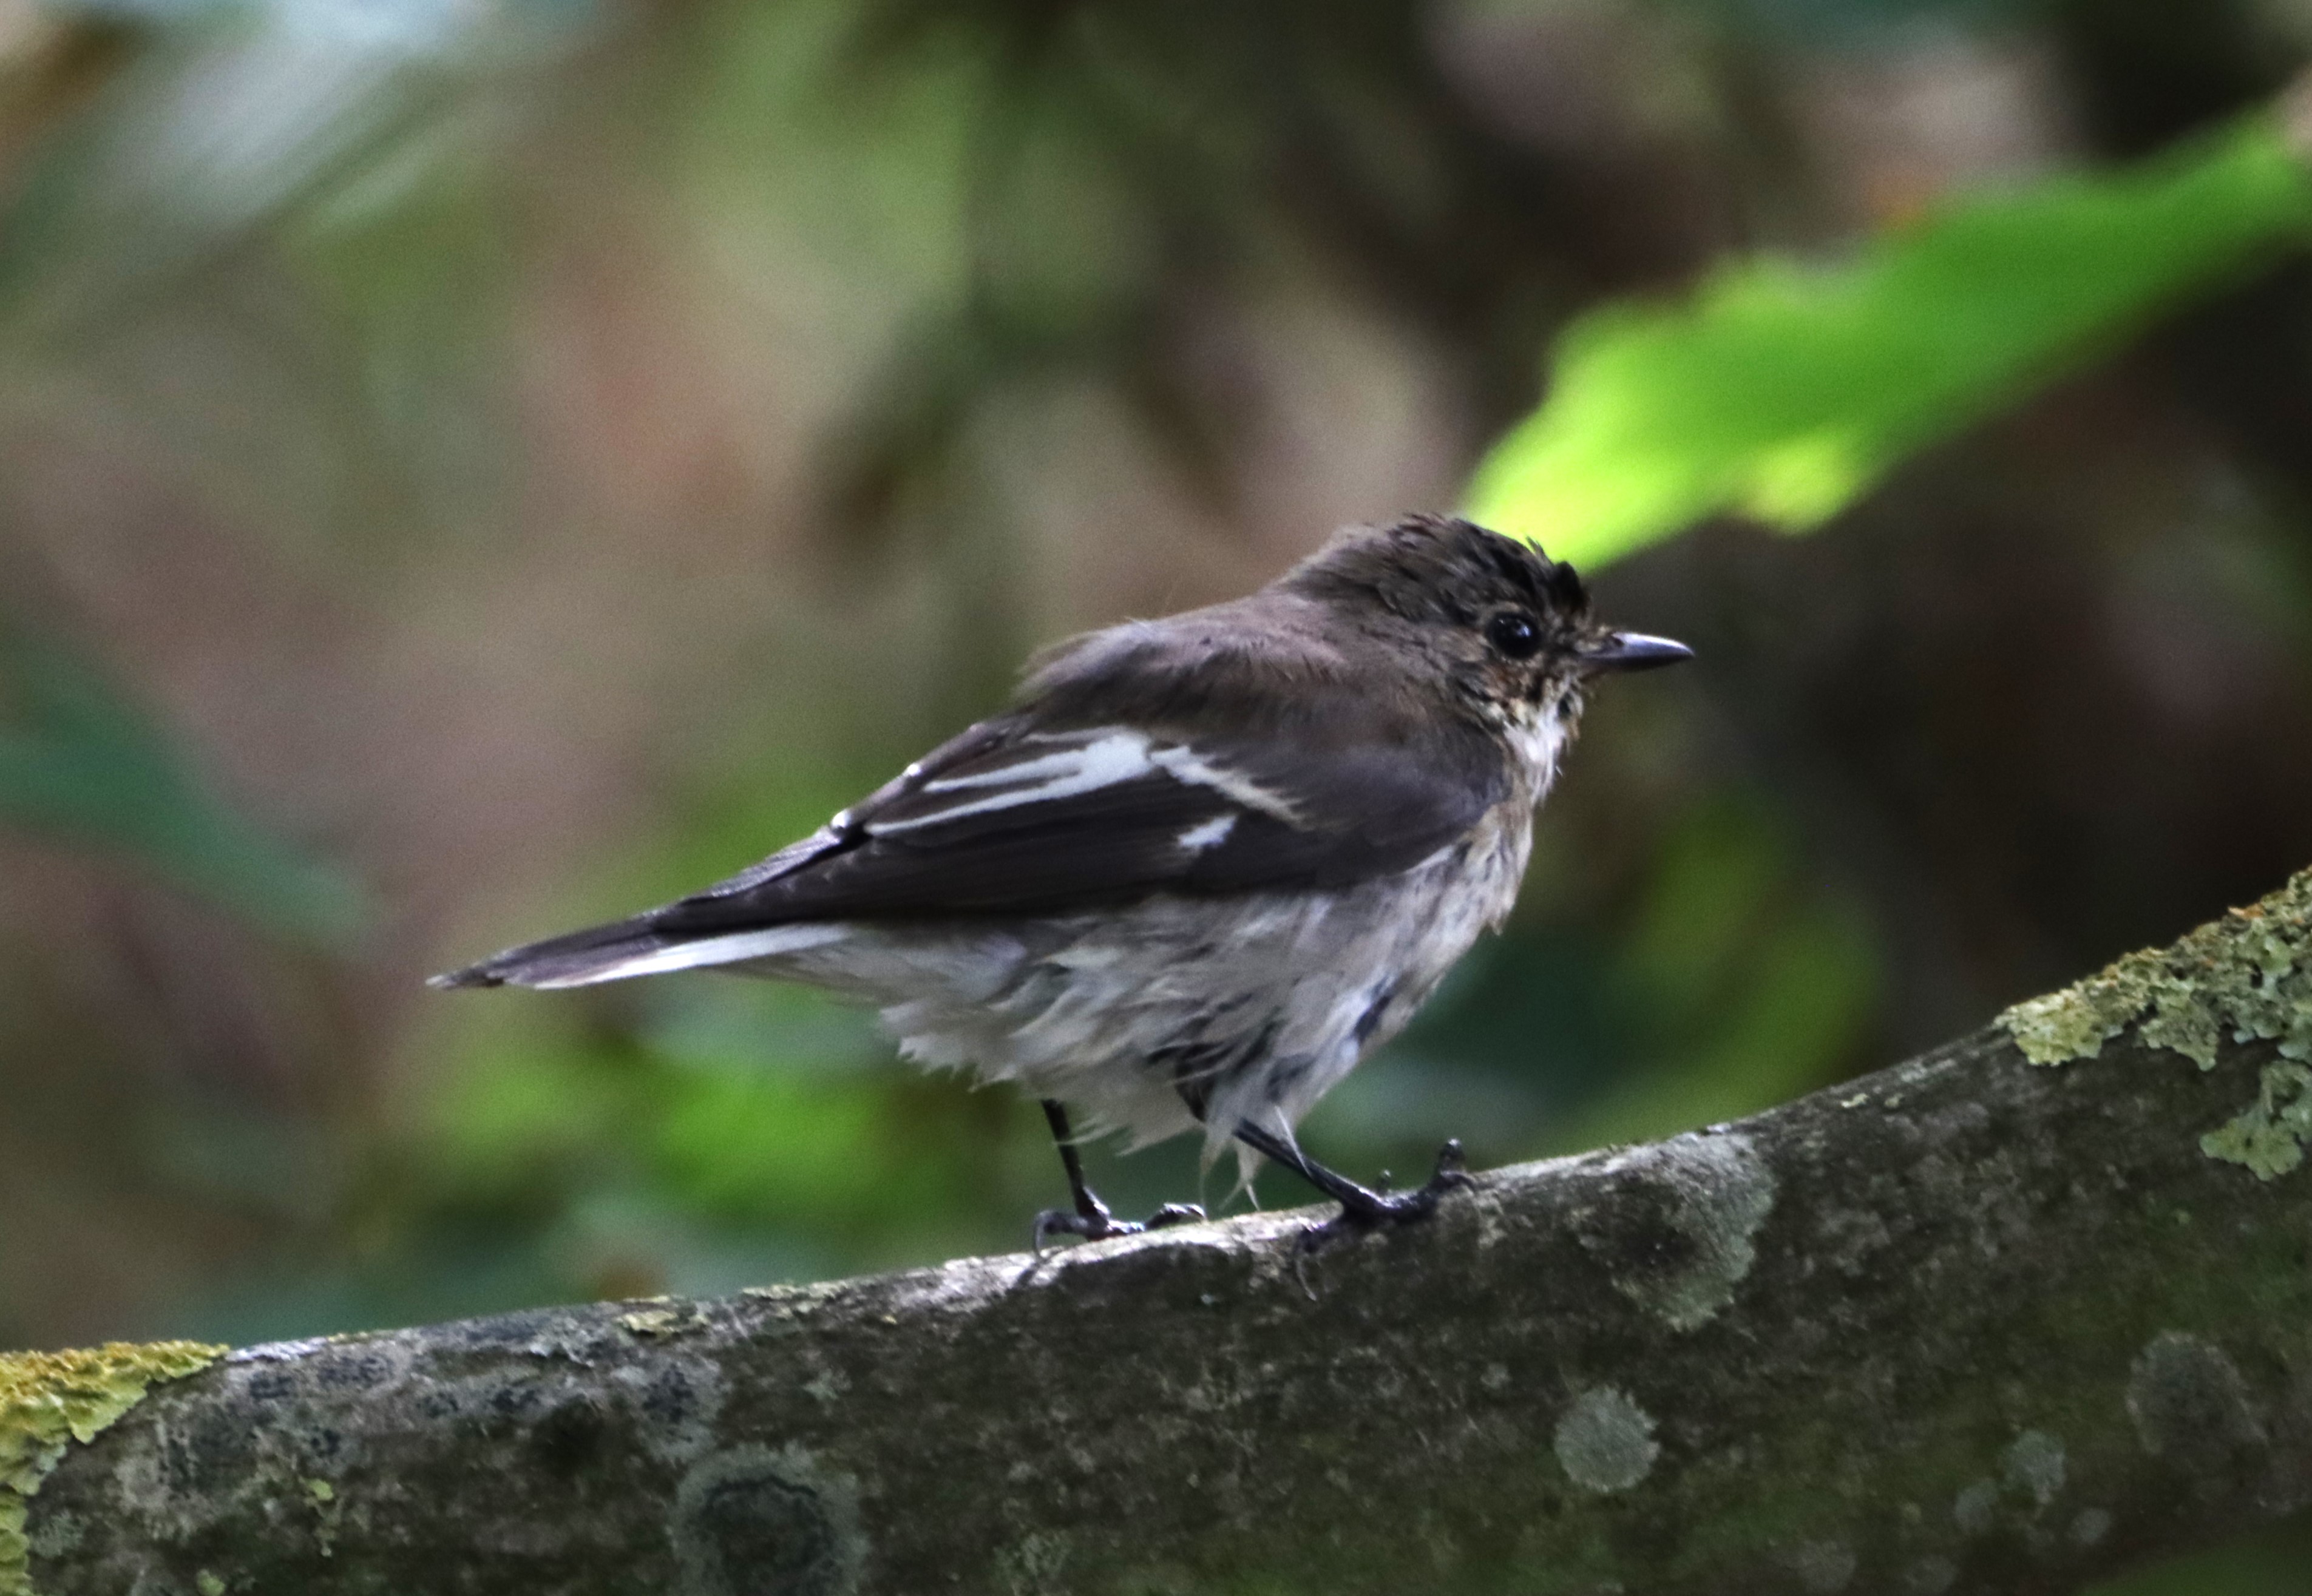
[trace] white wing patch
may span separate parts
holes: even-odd
[[[1297,809],[1290,801],[1240,775],[1207,762],[1192,748],[1182,745],[1157,746],[1146,733],[1126,728],[1066,735],[1065,745],[1026,759],[924,781],[923,794],[959,794],[958,801],[931,812],[867,823],[870,834],[896,834],[1007,808],[1061,801],[1160,772],[1185,785],[1206,788],[1245,807],[1298,824]],[[1180,846],[1195,850],[1215,845],[1227,836],[1232,818],[1205,823],[1181,838]],[[1043,736],[1024,740],[1031,744],[1062,740]]]
[[[817,922],[792,924],[731,934],[656,949],[571,975],[524,982],[542,990],[576,987],[626,978],[736,963],[800,951],[842,939],[851,934],[848,927],[840,923]]]
[[[1082,745],[998,768],[925,782],[924,792],[943,792],[996,786],[1013,788],[911,818],[870,823],[868,829],[871,834],[889,834],[950,822],[969,815],[1029,804],[1056,801],[1135,779],[1152,770],[1149,737],[1136,731],[1111,730]]]
[[[1238,817],[1235,813],[1224,813],[1182,832],[1176,840],[1177,845],[1185,851],[1195,854],[1220,845],[1234,829]]]
[[[1242,776],[1206,763],[1190,746],[1176,746],[1154,751],[1149,762],[1183,782],[1214,789],[1241,806],[1298,824],[1299,816],[1293,804]]]

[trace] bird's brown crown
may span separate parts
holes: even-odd
[[[1411,624],[1467,628],[1502,605],[1517,605],[1551,620],[1578,627],[1589,618],[1590,597],[1572,564],[1550,560],[1537,549],[1458,518],[1417,515],[1385,526],[1347,528],[1283,579],[1278,585],[1320,600],[1371,605]]]

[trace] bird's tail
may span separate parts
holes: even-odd
[[[825,922],[796,922],[701,932],[670,929],[662,921],[663,911],[655,911],[511,948],[472,965],[430,978],[429,984],[441,990],[512,985],[541,989],[567,988],[685,969],[747,964],[826,944],[847,934],[845,926]]]

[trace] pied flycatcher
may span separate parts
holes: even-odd
[[[1604,626],[1572,566],[1464,520],[1424,517],[1351,530],[1252,596],[1158,620],[1128,622],[1059,644],[1035,661],[1010,708],[941,746],[814,833],[719,885],[626,920],[526,945],[434,980],[436,986],[560,988],[705,966],[800,981],[875,1007],[910,1060],[1013,1083],[1042,1098],[1073,1189],[1073,1208],[1038,1218],[1037,1245],[1060,1232],[1096,1239],[1145,1228],[1115,1219],[1083,1181],[1067,1112],[1141,1145],[1202,1127],[1209,1157],[1233,1141],[1247,1176],[1263,1156],[1284,1164],[1344,1207],[1311,1240],[1427,1215],[1462,1174],[1458,1143],[1449,1143],[1426,1186],[1400,1194],[1370,1190],[1304,1156],[1292,1128],[1326,1091],[1404,1025],[1476,938],[1508,915],[1528,859],[1532,825],[1595,677],[1688,658],[1683,644]],[[1185,1204],[1160,1210],[1151,1225],[1202,1217]]]

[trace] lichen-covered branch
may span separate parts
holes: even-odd
[[[1037,1268],[1020,1256],[721,1301],[607,1304],[250,1350],[121,1376],[125,1350],[72,1375],[123,1394],[83,1426],[42,1418],[46,1375],[24,1359],[0,1374],[0,1459],[39,1461],[6,1473],[26,1561],[0,1580],[9,1596],[355,1592],[668,1592],[688,1596],[1073,1592],[2057,1592],[2312,1504],[2312,1173],[2300,1169],[2312,1022],[2312,874],[2264,903],[1922,1059],[1730,1127],[1484,1176],[1428,1225],[1337,1247],[1314,1262],[1312,1301],[1290,1265],[1300,1217],[1270,1215],[1073,1250]]]
[[[26,1505],[74,1442],[86,1443],[139,1402],[152,1384],[197,1372],[227,1352],[228,1348],[186,1342],[144,1345],[117,1344],[92,1350],[0,1356],[0,1596],[25,1596],[30,1591]]]

